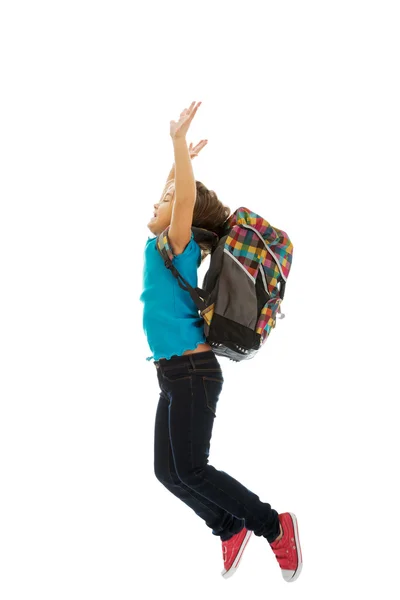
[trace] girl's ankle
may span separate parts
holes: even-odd
[[[283,536],[283,530],[281,524],[280,527],[280,533],[276,539],[274,540],[275,542],[280,540]]]

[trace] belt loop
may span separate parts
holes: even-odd
[[[195,371],[196,369],[194,361],[191,354],[187,355],[189,356],[190,361],[192,365],[193,370]]]

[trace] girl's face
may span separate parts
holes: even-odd
[[[162,199],[159,203],[154,205],[154,211],[156,216],[151,219],[147,225],[147,226],[154,235],[158,235],[168,227],[171,223],[173,204],[175,197],[175,184],[172,182],[166,191]]]

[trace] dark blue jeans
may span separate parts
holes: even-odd
[[[225,472],[216,469],[208,463],[211,436],[219,398],[224,381],[220,365],[214,352],[210,350],[189,355],[174,356],[170,359],[162,359],[154,361],[161,391],[155,419],[155,445],[154,468],[157,479],[171,492],[191,508],[212,529],[212,533],[225,541],[244,527],[253,531],[256,536],[263,536],[271,543],[280,533],[278,514],[268,503],[261,502],[259,497]]]

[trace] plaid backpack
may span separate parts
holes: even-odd
[[[205,275],[202,288],[193,288],[180,274],[172,263],[173,254],[168,239],[169,225],[157,238],[156,246],[164,260],[165,265],[177,279],[180,287],[189,292],[204,321],[204,331],[206,339],[216,355],[225,356],[236,362],[252,358],[265,342],[276,323],[277,312],[284,318],[280,310],[280,305],[284,297],[285,287],[292,261],[293,245],[285,232],[271,226],[264,218],[244,207],[240,207],[230,216],[221,229],[220,235],[202,228],[192,227],[194,238],[197,243],[204,241],[211,242],[212,247],[210,265]]]

